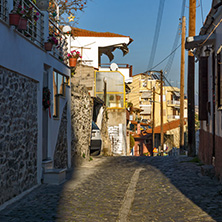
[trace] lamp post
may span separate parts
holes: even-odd
[[[68,49],[69,53],[71,50],[71,30],[72,30],[70,26],[69,25],[65,25],[67,26],[64,26],[62,30],[64,34],[68,35],[69,38],[68,43]]]

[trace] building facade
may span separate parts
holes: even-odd
[[[0,22],[0,41],[5,44],[1,44],[0,69],[0,108],[1,112],[0,125],[0,170],[1,174],[0,191],[0,202],[1,208],[14,198],[22,195],[39,185],[41,181],[46,179],[43,169],[46,164],[50,165],[51,171],[71,167],[71,135],[70,112],[70,71],[65,56],[67,52],[67,46],[65,37],[57,26],[49,22],[47,11],[42,11],[34,4],[28,1],[24,2],[22,0],[22,5],[33,6],[33,13],[38,12],[38,21],[31,18],[28,19],[26,28],[21,29],[16,25],[12,25],[9,17],[9,13],[13,8],[13,0],[7,1],[1,0],[1,7]],[[58,33],[58,48],[54,46],[51,52],[45,51],[44,44],[50,35],[50,31]]]
[[[222,14],[222,7],[218,0],[213,0],[211,9],[209,9],[209,13],[206,18],[205,22],[198,35],[186,38],[186,49],[193,51],[196,58],[199,62],[199,114],[200,126],[199,147],[199,151],[198,155],[202,161],[206,164],[214,166],[217,178],[222,179],[222,150],[221,146],[222,138],[222,129],[221,125],[222,117],[221,113],[222,95],[222,87],[221,83],[222,71],[221,63],[222,35],[222,28],[221,24]]]

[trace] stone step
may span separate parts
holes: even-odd
[[[65,182],[66,178],[66,173],[67,169],[46,169],[44,173],[43,174],[43,183],[50,184],[58,185],[64,182]]]
[[[46,160],[43,160],[42,162],[42,166],[44,170],[44,171],[48,169],[53,169],[53,161],[50,159]]]

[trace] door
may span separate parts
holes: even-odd
[[[42,111],[43,109],[42,116],[42,160],[44,160],[48,159],[48,118],[49,114],[48,113],[48,109],[44,109],[42,105]],[[43,87],[48,87],[48,71],[44,71],[43,76]]]

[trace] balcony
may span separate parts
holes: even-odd
[[[168,115],[167,118],[168,120],[172,120],[173,118],[173,120],[178,119],[180,119],[180,116],[178,115]]]
[[[68,63],[67,55],[68,51],[67,42],[67,38],[59,28],[58,25],[54,24],[48,17],[48,13],[40,11],[40,10],[32,1],[26,0],[21,0],[20,3],[21,7],[24,8],[30,9],[30,17],[27,21],[27,27],[24,31],[17,26],[11,25],[16,32],[31,42],[39,47],[44,50],[44,42],[46,42],[49,34],[53,34],[58,41],[58,45],[56,47],[54,44],[52,51],[48,52],[51,54],[57,59],[61,61],[66,64]],[[9,15],[17,1],[9,0],[10,1],[4,0],[0,0],[0,21],[8,25],[9,25]],[[34,16],[37,15],[38,19]]]
[[[58,26],[56,25],[49,19],[49,34],[55,36],[58,41],[58,46],[56,46],[54,45],[51,52],[52,55],[63,62],[67,65],[68,63],[68,56],[67,58],[68,50],[68,45],[67,38],[66,36],[62,34],[62,32]]]
[[[144,110],[143,111],[139,113],[142,115],[151,115],[151,105],[140,105],[140,109]]]
[[[167,103],[168,106],[177,107],[181,106],[180,105],[180,101],[176,100],[168,100]]]
[[[8,22],[8,13],[9,15],[8,11],[7,2],[6,0],[0,0],[0,20],[5,21],[3,22]]]
[[[132,83],[132,65],[126,64],[117,64],[118,66],[118,71],[122,73],[125,77],[125,82],[129,84],[130,83]],[[110,64],[100,64],[99,69],[99,71],[110,71]]]

